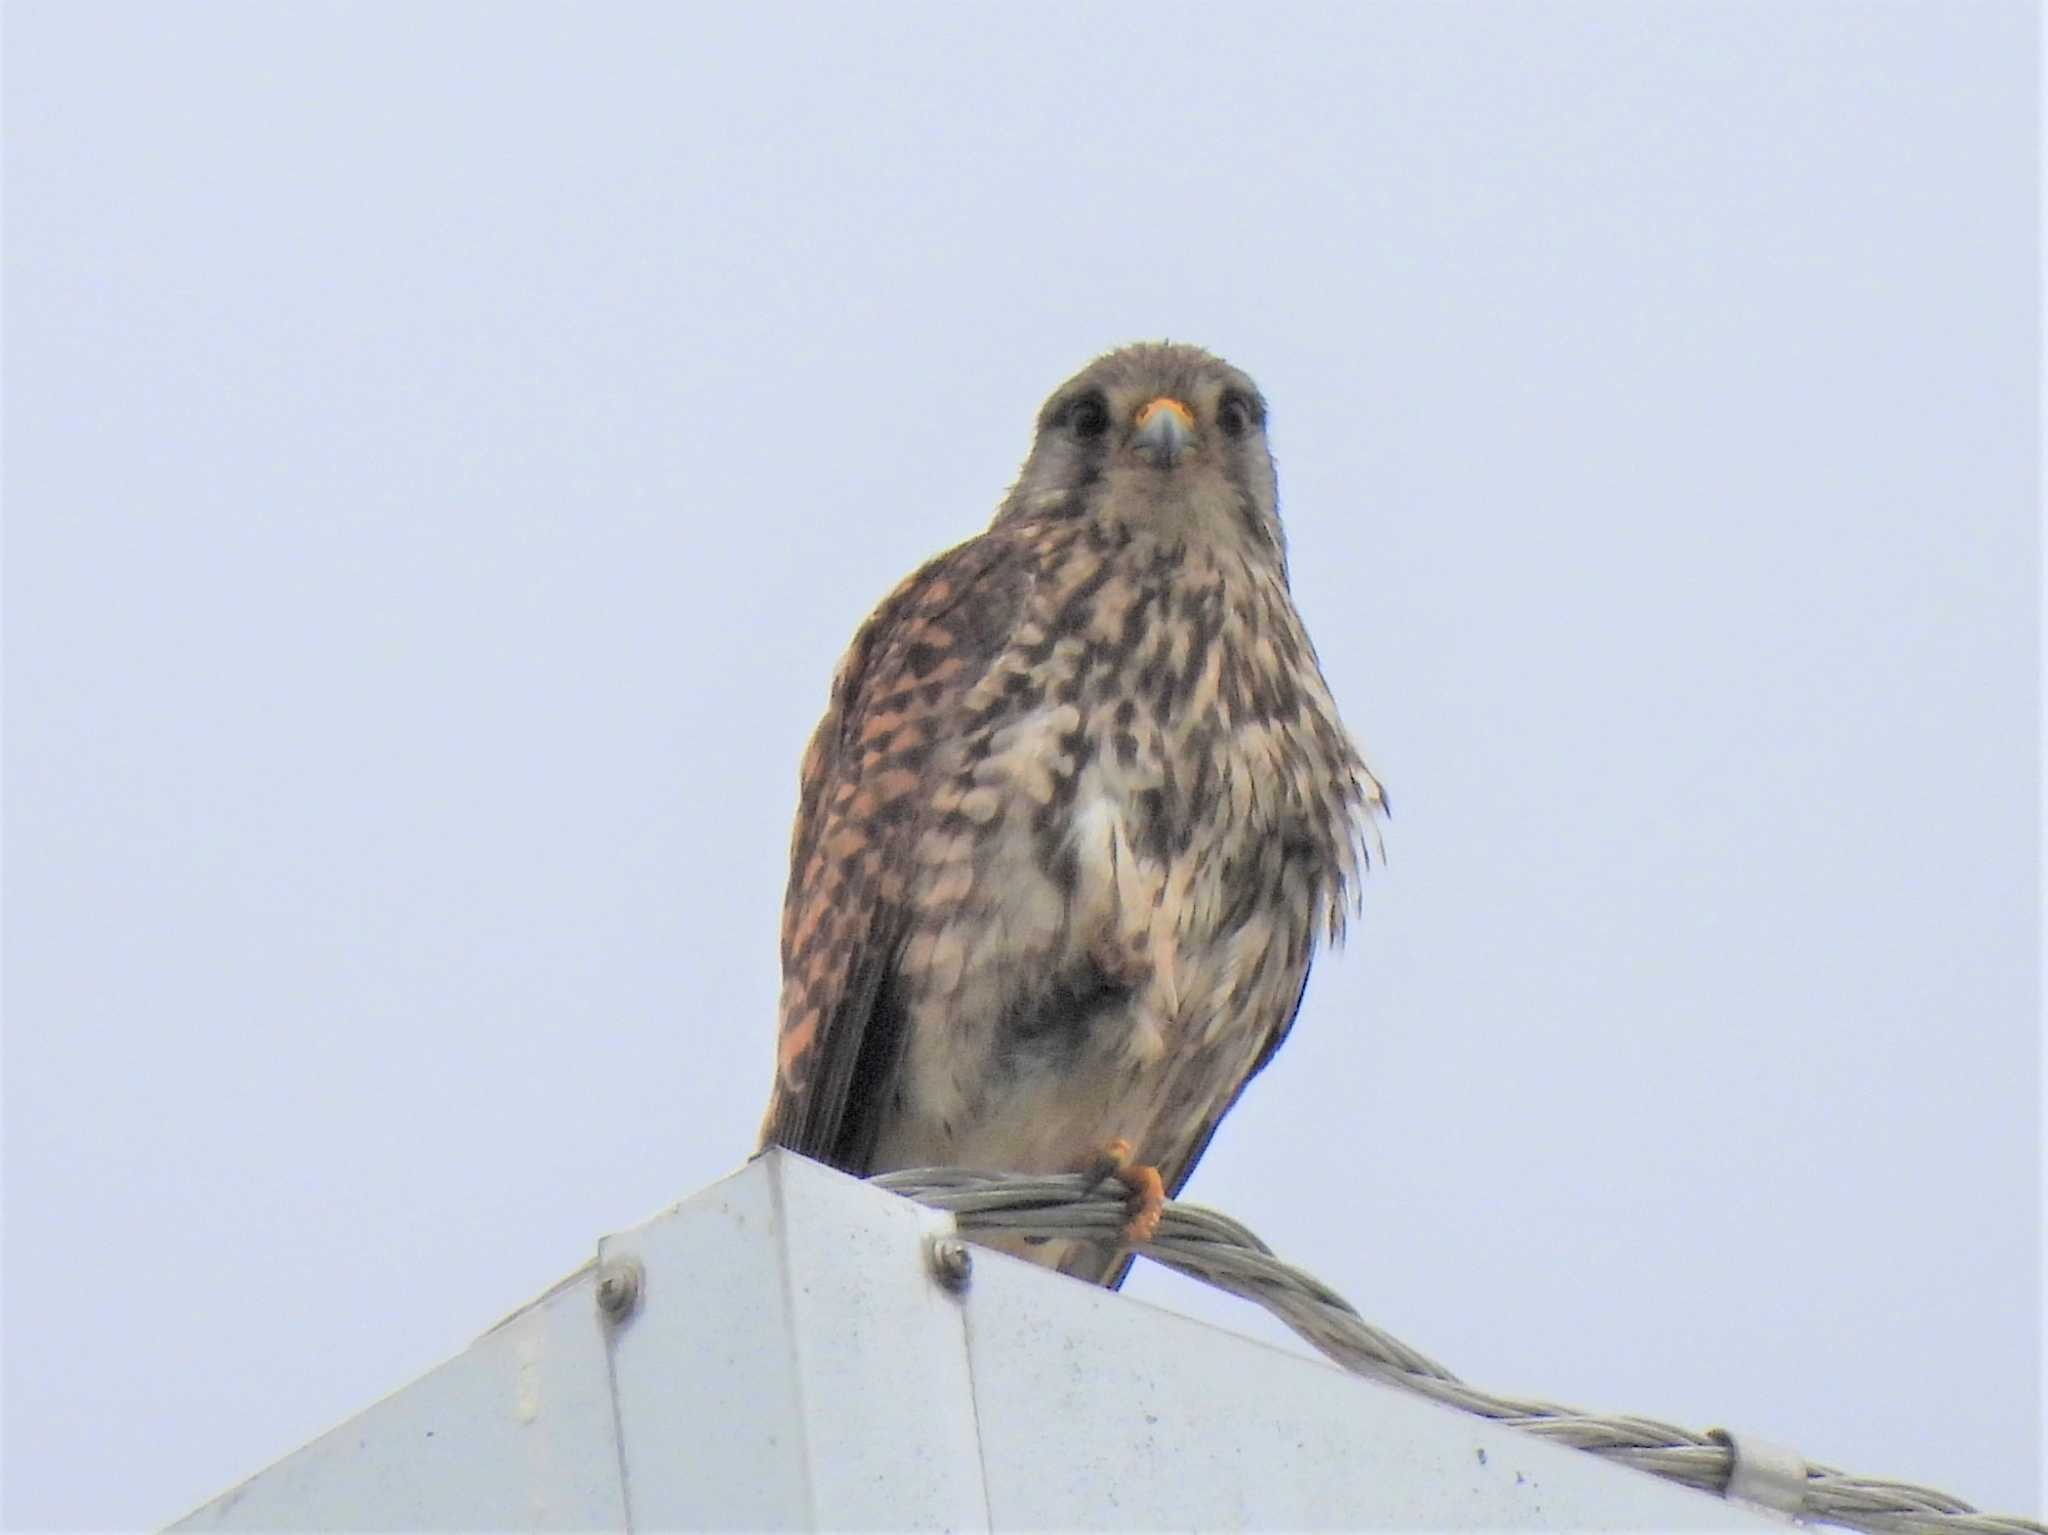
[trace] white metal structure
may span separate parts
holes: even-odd
[[[1204,1528],[1779,1529],[1784,1521],[1560,1447],[979,1248],[962,1287],[948,1285],[942,1253],[952,1220],[786,1153],[773,1152],[639,1228],[602,1241],[598,1261],[557,1285],[438,1369],[188,1516],[174,1529],[977,1530]]]

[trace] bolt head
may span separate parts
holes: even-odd
[[[955,1236],[937,1236],[928,1241],[928,1260],[934,1276],[942,1286],[956,1293],[964,1291],[971,1281],[973,1261],[972,1253],[966,1242]]]
[[[607,1260],[600,1266],[596,1287],[596,1300],[599,1308],[612,1322],[621,1321],[636,1308],[643,1288],[645,1273],[637,1259],[627,1257]]]

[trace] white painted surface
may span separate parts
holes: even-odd
[[[1326,1366],[978,1248],[968,1291],[956,1298],[929,1276],[924,1241],[948,1220],[787,1153],[774,1153],[602,1248],[602,1259],[637,1258],[646,1276],[639,1306],[617,1325],[601,1318],[592,1269],[575,1275],[437,1370],[191,1515],[177,1529],[828,1529],[977,1530],[1206,1528],[1775,1529],[1774,1520],[1451,1411]]]
[[[647,1275],[643,1305],[616,1333],[613,1360],[634,1524],[640,1529],[986,1528],[963,1338],[957,1305],[927,1274],[922,1235],[951,1221],[794,1156],[773,1153],[654,1222],[603,1243],[604,1256],[637,1256]]]
[[[1037,1269],[998,1254],[980,1255],[966,1310],[993,1523],[1000,1529],[1224,1528],[1229,1529],[1757,1529],[1774,1523],[1712,1498],[1453,1411],[1348,1373],[1106,1292],[1037,1283]]]
[[[588,1268],[495,1327],[458,1356],[194,1512],[172,1527],[179,1530],[618,1529],[627,1528],[604,1344]]]

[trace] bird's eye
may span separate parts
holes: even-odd
[[[1066,417],[1066,424],[1076,437],[1085,439],[1097,437],[1107,430],[1109,423],[1109,412],[1106,403],[1101,396],[1091,393],[1080,397],[1069,406]]]
[[[1222,430],[1228,437],[1237,438],[1244,436],[1255,420],[1255,410],[1250,400],[1236,390],[1225,394],[1219,407],[1218,418]]]

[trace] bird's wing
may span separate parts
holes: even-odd
[[[1291,1030],[1305,995],[1309,966],[1304,964],[1292,1004],[1272,1029],[1250,1069],[1177,1155],[1162,1159],[1158,1169],[1169,1200],[1178,1197],[1207,1148],[1222,1120],[1228,1115],[1251,1080],[1269,1064]],[[1062,1265],[1063,1272],[1101,1284],[1110,1289],[1120,1289],[1135,1259],[1128,1249],[1084,1245]]]
[[[1198,1134],[1190,1139],[1182,1153],[1160,1166],[1162,1181],[1169,1199],[1177,1197],[1205,1152],[1220,1122],[1232,1110],[1248,1084],[1269,1064],[1290,1032],[1297,1017],[1305,994],[1310,964],[1305,961],[1292,1003],[1271,1030],[1250,1069],[1202,1126]]]
[[[891,1090],[903,1043],[903,1010],[895,989],[896,961],[908,927],[907,883],[932,790],[931,763],[955,731],[963,697],[1007,644],[1029,576],[1000,538],[986,534],[941,555],[903,582],[859,631],[834,677],[829,705],[804,755],[781,938],[783,973],[777,1072],[761,1139],[860,1174],[868,1171],[881,1098]]]

